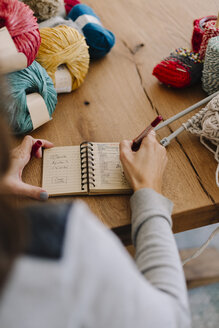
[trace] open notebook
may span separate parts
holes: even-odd
[[[43,153],[43,170],[42,187],[47,191],[50,196],[80,194],[93,194],[112,194],[131,193],[131,188],[124,175],[119,157],[119,143],[102,143],[84,142],[79,146],[72,146],[56,147],[49,149],[45,149]]]

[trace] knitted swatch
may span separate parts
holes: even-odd
[[[47,72],[52,79],[55,86],[55,73],[58,67],[65,63],[72,77],[72,91],[78,88],[84,80],[88,70],[89,64],[89,58],[88,47],[83,36],[78,31],[73,28],[66,26],[62,25],[52,28],[44,28],[40,29],[41,39],[41,45],[37,56],[37,60],[47,71]]]
[[[217,91],[219,91],[219,36],[215,37],[214,37],[209,40],[208,45],[205,56],[204,66],[202,74],[202,85],[204,90],[209,94],[211,94]]]
[[[211,38],[219,35],[219,28],[216,27],[216,21],[210,21],[206,23],[205,28],[205,29],[201,45],[200,44],[200,49],[199,51],[201,60],[202,59],[204,59],[209,39]]]
[[[205,28],[205,24],[209,21],[214,20],[214,21],[217,20],[217,17],[213,15],[211,16],[209,16],[203,17],[199,19],[194,20],[193,24],[194,26],[192,38],[192,50],[195,52],[199,52],[200,47],[204,33]]]
[[[8,84],[12,99],[8,102],[7,107],[7,111],[9,122],[15,134],[23,134],[33,129],[33,126],[29,111],[27,104],[27,95],[33,93],[39,93],[44,99],[50,118],[54,110],[57,102],[57,95],[53,84],[51,79],[43,67],[35,61],[29,67],[17,72],[12,73],[7,75]]]
[[[187,124],[183,124],[186,130],[190,132],[195,135],[200,136],[200,140],[203,145],[212,152],[214,153],[216,161],[218,162],[216,173],[216,183],[219,188],[219,95],[218,95],[212,99],[206,106],[206,107],[201,110],[190,119],[187,121],[190,123],[188,127]]]
[[[68,17],[74,21],[81,30],[85,37],[87,43],[89,47],[89,52],[91,59],[97,59],[102,57],[106,55],[110,51],[113,46],[115,42],[115,37],[113,33],[102,26],[99,18],[93,11],[89,6],[83,4],[79,4],[74,6],[68,15]]]
[[[199,81],[201,79],[201,75],[203,64],[199,57],[199,54],[188,50],[183,48],[178,48],[168,57],[163,60],[157,65],[155,67],[152,74],[157,77],[160,82],[165,84],[165,85],[177,88],[181,88],[192,85]]]

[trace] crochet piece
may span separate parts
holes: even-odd
[[[160,82],[165,84],[165,85],[177,88],[181,88],[192,85],[199,81],[201,78],[201,76],[203,65],[202,61],[200,59],[199,54],[188,50],[183,48],[179,48],[174,51],[170,56],[161,61],[158,65],[156,65],[153,71],[153,75],[157,77]]]
[[[202,85],[204,90],[209,94],[211,94],[219,90],[219,36],[215,37],[214,37],[209,40],[207,49],[205,57],[204,65],[202,75]]]
[[[212,16],[208,16],[204,17],[194,20],[193,24],[194,26],[192,38],[191,42],[192,44],[192,50],[195,52],[199,52],[200,47],[204,33],[206,23],[209,21],[214,20],[214,22],[217,18],[217,16],[211,15]]]
[[[191,133],[195,135],[200,137],[200,140],[203,145],[212,152],[214,153],[215,158],[218,163],[216,174],[216,183],[219,188],[219,95],[218,95],[212,99],[206,106],[206,107],[202,109],[190,119],[187,121],[191,124],[183,124],[184,128]]]

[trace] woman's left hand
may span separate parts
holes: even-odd
[[[34,157],[41,158],[42,156],[42,147],[49,148],[53,147],[52,143],[46,140],[40,139],[35,139],[28,135],[23,140],[21,144],[12,150],[11,159],[11,165],[8,172],[4,178],[3,183],[4,190],[6,194],[11,194],[25,196],[40,200],[45,200],[49,197],[46,191],[40,187],[33,186],[23,182],[22,179],[23,168],[27,165],[31,158],[31,153],[33,144],[38,140],[40,140],[43,146],[39,148]]]

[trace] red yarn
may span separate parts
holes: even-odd
[[[80,4],[80,1],[76,0],[64,0],[66,13],[67,15],[75,5]]]
[[[205,28],[204,34],[202,40],[202,44],[201,42],[199,53],[200,53],[200,57],[202,60],[205,56],[205,53],[207,48],[209,39],[211,38],[219,35],[219,28],[215,27],[217,26],[216,21],[210,21],[206,23]]]
[[[162,60],[158,65],[156,65],[153,71],[153,75],[157,77],[159,81],[167,85],[177,88],[181,88],[189,85],[191,81],[190,73],[189,72],[187,68],[186,68],[177,61],[166,60]]]
[[[200,27],[199,24],[200,19],[195,19],[193,25],[194,23],[194,26],[192,38],[192,47],[193,51],[198,52],[199,50],[202,39],[204,32]]]
[[[0,0],[0,28],[5,26],[8,30],[17,48],[18,52],[21,52],[25,54],[27,58],[27,62],[28,66],[32,64],[37,54],[40,44],[41,40],[37,22],[36,18],[33,15],[33,11],[25,4],[17,0]]]
[[[199,52],[200,47],[204,33],[206,21],[207,22],[211,20],[216,20],[217,18],[216,16],[212,15],[213,16],[209,16],[203,17],[199,19],[194,20],[193,24],[194,26],[192,38],[192,48],[194,52]]]

